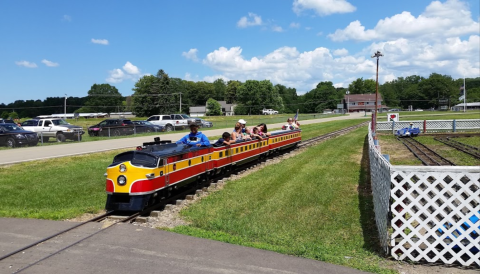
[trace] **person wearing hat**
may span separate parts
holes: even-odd
[[[182,138],[178,141],[175,143],[180,144],[184,144],[190,146],[198,146],[196,147],[205,146],[210,146],[210,142],[206,136],[202,133],[197,131],[199,127],[197,124],[193,123],[189,125],[190,127],[191,132],[187,135]]]
[[[247,134],[248,133],[248,129],[246,128],[246,124],[247,122],[243,119],[241,119],[237,122],[240,123],[242,126],[242,132],[243,134]]]

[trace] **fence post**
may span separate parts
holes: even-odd
[[[43,131],[39,132],[41,133],[41,143],[43,146]]]
[[[423,129],[423,133],[426,133],[427,129],[427,125],[426,120],[424,120],[423,127],[424,131]]]
[[[136,125],[134,123],[134,137],[136,134]]]
[[[110,128],[108,128],[108,137],[110,137]]]
[[[395,121],[392,121],[392,134],[396,133],[395,132]]]
[[[456,121],[454,118],[453,123],[453,132],[456,132]]]

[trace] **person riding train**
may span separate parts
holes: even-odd
[[[203,133],[199,132],[198,131],[199,126],[193,123],[189,125],[190,127],[191,132],[187,135],[182,138],[178,141],[175,143],[180,144],[184,144],[188,146],[198,146],[196,147],[204,146],[202,147],[210,146],[210,142],[208,138]]]

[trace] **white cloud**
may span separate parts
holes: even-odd
[[[340,49],[338,49],[333,51],[333,55],[338,56],[344,56],[348,54],[348,50],[344,48]]]
[[[65,21],[71,22],[72,20],[71,16],[67,15],[63,15],[62,20]]]
[[[293,22],[291,23],[290,24],[290,28],[300,28],[300,23]]]
[[[275,25],[272,26],[272,31],[277,32],[282,32],[284,31],[282,27]]]
[[[336,13],[345,13],[354,12],[357,8],[345,0],[294,0],[293,5],[293,10],[297,15],[301,14],[305,10],[314,10],[319,16],[324,16]]]
[[[128,61],[127,61],[125,65],[123,66],[123,70],[129,74],[134,75],[138,75],[140,74],[140,70],[134,65]]]
[[[26,61],[15,61],[16,65],[25,67],[30,68],[37,68],[37,65],[35,63]]]
[[[441,39],[454,36],[469,35],[467,34],[479,33],[480,27],[479,22],[473,20],[467,5],[459,0],[448,0],[443,3],[438,1],[434,1],[426,7],[425,11],[416,18],[410,12],[406,11],[384,19],[379,21],[373,29],[367,29],[362,25],[360,21],[353,21],[344,29],[338,29],[332,34],[327,36],[334,41],[344,41],[348,40],[361,41],[366,41],[387,39],[410,38],[416,38],[423,37],[427,39]]]
[[[248,19],[246,16],[242,17],[241,18],[237,23],[237,26],[240,28],[244,28],[253,26],[257,26],[262,25],[262,21],[261,16],[259,16],[255,14],[250,12],[249,14],[248,12]]]
[[[124,81],[125,80],[129,80],[136,81],[141,77],[145,75],[150,75],[148,74],[144,74],[142,75],[139,69],[134,65],[128,61],[127,61],[125,65],[121,69],[117,68],[110,71],[109,70],[109,75],[106,79],[107,82],[112,83],[119,83]]]
[[[41,62],[47,66],[50,67],[55,67],[59,66],[59,63],[56,63],[45,59],[44,58]]]
[[[187,59],[191,60],[195,62],[198,62],[199,60],[197,56],[198,50],[195,48],[190,49],[188,52],[183,52],[182,55],[183,56]]]
[[[230,79],[227,77],[223,75],[214,75],[210,76],[205,76],[203,79],[204,81],[212,83],[218,79],[222,79],[226,82],[228,82]]]
[[[324,35],[323,34],[323,32],[319,32],[315,35],[320,36]]]
[[[95,44],[108,45],[109,43],[110,42],[106,39],[93,39],[92,37],[91,42]]]

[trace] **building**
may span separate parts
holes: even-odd
[[[234,110],[235,104],[227,104],[226,101],[218,101],[218,102],[221,106],[222,115],[227,116],[233,116],[234,114]],[[206,106],[193,106],[195,107],[190,107],[189,112],[191,117],[201,117],[206,116],[206,112],[207,112]]]
[[[374,112],[375,106],[375,100],[376,94],[349,94],[344,96],[343,102],[344,106],[346,112]],[[378,111],[380,112],[388,110],[388,108],[386,105],[382,105],[382,99],[381,94],[378,94]]]
[[[461,103],[456,105],[452,107],[451,108],[452,111],[463,111],[466,106],[466,110],[469,110],[480,109],[480,102],[474,102],[472,103],[465,103],[467,104]]]

